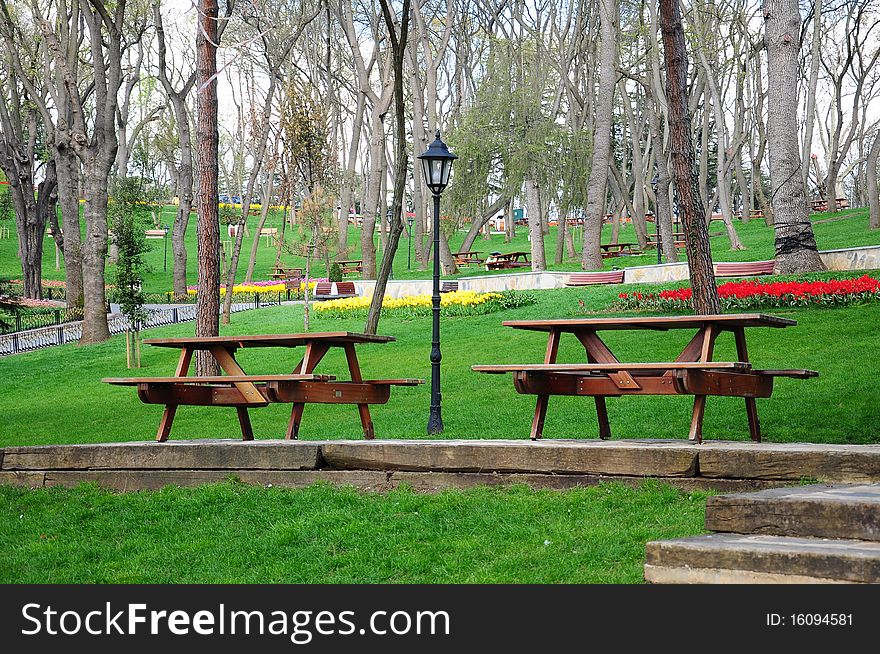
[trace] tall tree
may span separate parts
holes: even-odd
[[[801,173],[801,156],[798,137],[797,104],[798,65],[800,44],[799,33],[801,22],[797,0],[764,0],[765,47],[767,51],[768,71],[768,139],[771,181],[771,203],[773,207],[775,223],[776,271],[783,274],[824,270],[825,266],[819,256],[807,208]]]
[[[19,80],[17,71],[7,62],[0,62],[0,169],[5,174],[15,212],[23,286],[23,297],[37,299],[42,298],[42,258],[44,234],[50,211],[54,213],[56,196],[56,182],[55,163],[51,158],[44,167],[41,181],[37,185],[36,180],[39,170],[39,160],[40,122],[35,104],[28,99],[27,93]]]
[[[196,308],[196,337],[218,336],[219,332],[220,243],[218,195],[219,157],[218,99],[217,92],[217,49],[219,44],[218,13],[218,0],[199,0],[198,4],[196,44],[197,96],[197,150],[198,184],[197,207],[198,259],[198,284]],[[197,354],[196,364],[197,374],[201,376],[219,375],[218,363],[209,352],[200,350]]]
[[[666,67],[666,94],[669,107],[668,117],[671,146],[671,161],[680,214],[684,228],[691,286],[693,292],[692,301],[695,312],[704,315],[720,313],[720,304],[716,287],[708,235],[708,230],[695,167],[694,147],[691,137],[691,113],[687,98],[688,63],[684,32],[678,0],[659,0],[660,23],[663,39]]]
[[[584,222],[583,245],[581,263],[583,269],[601,269],[603,264],[600,252],[601,234],[606,202],[608,173],[610,164],[614,90],[617,84],[617,41],[619,13],[617,0],[598,0],[600,7],[601,27],[599,64],[592,162],[588,184],[588,196]]]
[[[373,334],[377,331],[385,289],[390,275],[394,257],[403,228],[403,203],[407,172],[405,117],[405,101],[403,91],[404,61],[410,21],[410,0],[403,0],[400,23],[400,32],[398,36],[395,18],[389,5],[389,0],[381,0],[382,13],[391,44],[394,81],[393,85],[395,106],[395,160],[394,187],[391,211],[392,218],[390,231],[379,270],[365,326],[365,333]]]

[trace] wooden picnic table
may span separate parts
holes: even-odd
[[[374,429],[368,405],[386,403],[390,396],[390,385],[412,386],[424,382],[417,379],[395,379],[363,380],[355,346],[362,344],[382,344],[394,341],[394,337],[345,332],[305,333],[235,336],[166,338],[145,339],[143,343],[159,347],[179,348],[181,351],[174,377],[109,378],[102,381],[112,384],[137,386],[139,398],[146,404],[165,404],[156,439],[161,442],[168,439],[178,405],[221,406],[236,408],[244,441],[254,439],[248,409],[267,406],[271,402],[293,403],[286,439],[297,439],[304,407],[308,403],[357,404],[365,438],[374,439]],[[263,347],[304,348],[302,356],[288,374],[248,375],[234,356],[239,349]],[[315,374],[314,370],[331,348],[342,348],[345,353],[350,381],[336,381],[336,376]],[[208,350],[226,375],[211,377],[188,376],[193,353],[199,350]]]
[[[530,436],[532,440],[541,438],[550,395],[578,395],[595,397],[600,439],[608,439],[611,435],[605,400],[607,396],[688,394],[695,396],[689,433],[690,440],[702,442],[702,426],[706,397],[712,395],[744,397],[751,438],[757,442],[761,437],[755,398],[771,396],[774,377],[810,378],[819,374],[809,370],[757,370],[752,368],[746,344],[746,328],[760,327],[781,328],[797,325],[795,320],[761,314],[722,315],[506,321],[502,324],[511,328],[548,332],[548,340],[543,364],[474,365],[471,369],[485,373],[513,373],[516,392],[538,395]],[[604,330],[637,330],[666,331],[672,329],[696,329],[696,333],[673,361],[654,363],[622,363],[597,334]],[[565,333],[572,334],[584,346],[586,363],[557,364],[560,336]],[[734,337],[738,362],[715,362],[712,357],[716,338],[723,332],[731,332]]]
[[[641,254],[638,243],[632,243],[626,242],[624,243],[616,243],[600,244],[603,258],[615,257],[623,255],[630,255]]]
[[[300,267],[292,267],[274,266],[271,276],[272,279],[285,279],[302,278],[304,275],[304,268]]]
[[[684,237],[685,236],[684,232],[673,232],[672,235],[675,247],[684,247],[686,244]],[[656,247],[658,242],[657,237],[657,233],[653,234],[648,234],[647,246],[652,247]]]
[[[458,252],[453,255],[454,257],[456,266],[468,266],[472,264],[481,265],[484,263],[485,259],[480,257],[481,251],[466,251],[462,252]]]
[[[336,262],[340,265],[342,274],[344,275],[351,274],[362,274],[363,270],[363,260],[340,260]]]
[[[513,252],[509,253],[491,253],[485,260],[486,270],[508,269],[522,267],[531,267],[531,263],[529,260],[530,252]]]

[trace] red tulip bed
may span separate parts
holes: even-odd
[[[759,279],[724,283],[717,287],[722,308],[739,310],[790,307],[858,305],[880,300],[880,280],[866,275],[855,279],[831,279],[820,281],[797,281],[763,282]],[[652,293],[639,292],[621,293],[612,308],[616,310],[640,310],[691,311],[692,290],[689,286]]]

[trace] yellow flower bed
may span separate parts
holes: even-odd
[[[233,293],[254,293],[277,292],[284,292],[286,288],[284,281],[276,284],[268,285],[236,284],[233,288]],[[221,296],[226,294],[226,285],[221,283],[220,292]],[[197,295],[197,289],[188,289],[187,293],[190,295]],[[313,290],[317,283],[313,281],[309,283],[309,289]],[[305,286],[305,282],[301,282],[299,287],[302,291]]]
[[[503,297],[497,293],[477,293],[473,291],[457,291],[440,294],[441,307],[450,306],[476,306]],[[372,296],[364,296],[326,301],[315,305],[315,310],[319,312],[335,310],[355,310],[368,308],[372,300]],[[406,296],[398,298],[385,297],[383,301],[383,309],[420,308],[429,308],[433,305],[431,293],[412,296]]]

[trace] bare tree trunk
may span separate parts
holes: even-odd
[[[61,235],[56,233],[56,244],[61,239],[60,245],[64,257],[66,288],[66,303],[68,308],[83,307],[82,251],[80,209],[78,187],[80,163],[76,155],[70,148],[57,146],[55,155],[59,202],[62,218]]]
[[[880,157],[880,129],[875,134],[873,142],[866,161],[866,190],[870,210],[869,229],[880,229],[880,188],[878,188],[878,157]]]
[[[344,260],[348,255],[348,225],[349,211],[353,204],[353,187],[355,176],[355,168],[363,124],[366,101],[366,96],[362,93],[358,93],[357,107],[352,125],[352,135],[340,192],[340,213],[338,219],[338,236],[337,257]]]
[[[106,215],[108,203],[107,175],[113,160],[96,157],[96,161],[84,166],[85,190],[84,194],[87,200],[84,206],[84,215],[86,223],[86,238],[83,250],[83,263],[84,299],[81,344],[93,343],[106,341],[110,337],[107,319],[104,270],[108,236]]]
[[[819,256],[807,208],[801,174],[801,160],[798,139],[797,112],[797,96],[800,14],[797,0],[764,0],[765,42],[768,59],[768,136],[772,190],[771,198],[775,219],[776,269],[779,273],[809,272],[826,269]],[[832,194],[829,198],[829,207],[835,202]]]
[[[807,161],[812,153],[812,144],[815,115],[815,107],[816,93],[820,63],[821,29],[821,21],[823,0],[814,0],[813,7],[813,26],[811,50],[810,72],[806,95],[804,142],[802,153],[802,162]],[[809,167],[802,164],[802,182],[804,187],[805,195],[808,194]],[[817,184],[821,181],[817,178]]]
[[[705,315],[721,313],[716,287],[707,227],[694,164],[694,150],[691,138],[691,120],[687,97],[687,55],[684,34],[678,0],[660,0],[660,15],[667,74],[667,98],[669,105],[669,121],[672,167],[679,200],[679,211],[683,221],[687,249],[693,306],[696,313]]]
[[[253,237],[244,283],[250,283],[253,278],[254,269],[261,236],[261,232],[267,220],[270,207],[270,199],[274,194],[274,185],[273,180],[274,172],[274,168],[270,168],[265,173],[265,179],[262,193],[263,201],[261,208],[260,218]]]
[[[541,271],[546,270],[546,266],[541,218],[539,191],[537,183],[534,179],[526,179],[524,183],[529,234],[532,265],[532,271]]]
[[[610,161],[614,90],[617,82],[617,57],[618,9],[617,0],[599,0],[601,20],[599,54],[599,76],[595,111],[596,115],[594,127],[593,154],[588,186],[588,195],[584,221],[583,247],[581,255],[581,265],[584,270],[603,268],[600,252],[601,234],[606,199],[608,170]]]
[[[199,0],[198,24],[196,41],[197,45],[197,161],[199,177],[197,215],[198,223],[198,291],[196,307],[196,337],[218,336],[219,332],[220,243],[218,202],[219,148],[216,52],[218,40],[218,0]],[[200,350],[196,356],[197,374],[201,376],[211,376],[219,373],[218,363],[209,352]]]
[[[364,330],[368,334],[376,334],[381,313],[382,302],[403,227],[403,204],[407,173],[405,122],[405,102],[403,92],[403,61],[405,56],[410,16],[410,0],[403,0],[400,34],[398,38],[388,0],[381,0],[382,11],[392,45],[394,77],[395,125],[396,130],[394,172],[394,184],[392,206],[392,222],[375,287]]]
[[[459,251],[469,251],[480,232],[490,219],[493,217],[509,203],[510,199],[506,196],[502,195],[485,210],[482,212],[481,216],[473,221]]]

